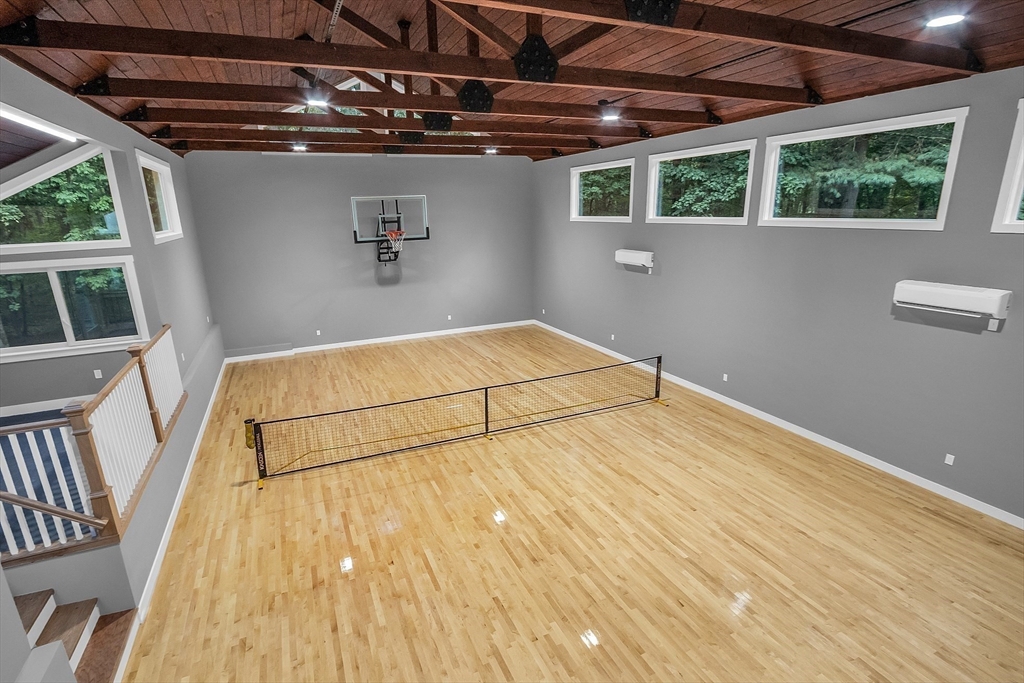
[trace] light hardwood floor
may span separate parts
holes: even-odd
[[[534,326],[324,352],[227,366],[147,617],[137,636],[126,681],[539,681],[829,681],[1022,680],[1024,676],[1024,533],[697,394],[665,383],[669,407],[652,403],[462,442],[270,479],[263,491],[256,491],[254,455],[244,447],[243,419],[292,416],[391,401],[607,364],[608,358]]]

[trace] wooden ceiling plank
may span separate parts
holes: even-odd
[[[245,141],[220,141],[198,140],[189,142],[189,151],[238,151],[303,153],[294,151],[291,143],[284,143]],[[404,155],[439,155],[484,156],[485,146],[464,148],[427,145],[404,145]],[[383,154],[387,153],[383,145],[358,145],[322,144],[310,149],[309,152],[351,154]],[[497,149],[497,156],[518,156],[547,157],[556,156],[552,153],[545,154],[537,148],[506,147]],[[572,151],[567,149],[565,155]]]
[[[445,76],[520,83],[515,67],[510,60],[477,59],[462,56],[268,38],[36,20],[34,21],[38,42],[33,49],[74,51],[90,53],[164,56],[341,69],[361,69],[429,76]],[[682,77],[660,74],[589,68],[567,65],[559,68],[557,81],[549,86],[689,94],[707,97],[743,98],[812,106],[812,97],[800,88]]]
[[[436,4],[438,8],[442,10],[467,29],[497,48],[507,57],[512,57],[517,53],[521,44],[484,17],[473,7],[465,5],[451,5],[439,0]]]
[[[304,142],[312,144],[418,144],[452,147],[554,147],[589,149],[593,147],[587,138],[581,137],[526,135],[477,136],[473,135],[425,135],[423,143],[405,143],[399,135],[370,132],[354,133],[294,130],[225,128],[221,127],[192,127],[171,125],[168,131],[161,132],[161,139],[284,142]]]
[[[587,26],[578,32],[552,46],[552,50],[557,58],[561,60],[569,56],[588,45],[594,43],[601,38],[615,29],[615,25],[594,23]]]
[[[223,125],[241,126],[250,125],[271,125],[293,127],[319,127],[352,128],[367,130],[383,129],[417,131],[425,131],[422,119],[414,118],[389,118],[378,115],[360,116],[337,114],[315,114],[229,109],[202,109],[146,107],[146,122],[166,124]],[[457,119],[452,123],[452,132],[492,133],[592,137],[598,138],[641,139],[637,126],[612,125],[549,123],[538,123],[519,121],[484,121]]]
[[[309,89],[274,86],[108,78],[109,96],[143,100],[209,101],[290,105],[305,105],[309,94]],[[393,91],[383,92],[333,90],[322,93],[331,106],[364,109],[402,109],[414,111],[460,112],[457,98],[445,96],[407,95]],[[496,100],[490,113],[498,115],[570,118],[597,121],[607,112],[600,105],[574,104],[529,100]],[[666,122],[702,126],[713,126],[706,112],[665,109],[658,110],[624,106],[615,108],[622,119],[643,122]]]
[[[964,74],[981,71],[980,64],[969,50],[791,19],[773,15],[681,0],[674,22],[670,27],[632,21],[627,17],[625,3],[605,0],[445,0],[449,2],[522,12],[533,12],[583,21],[640,27],[655,31],[710,35],[720,38],[829,54],[839,54],[895,62],[914,63]]]

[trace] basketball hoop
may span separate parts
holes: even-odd
[[[405,232],[401,230],[394,231],[387,231],[385,234],[389,243],[391,251],[396,253],[401,251],[404,242]]]

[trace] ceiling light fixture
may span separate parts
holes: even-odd
[[[53,136],[71,142],[76,142],[78,138],[48,125],[34,118],[26,116],[16,113],[4,105],[0,104],[0,117]]]
[[[306,145],[302,144],[295,144],[297,145],[293,145],[293,151],[298,152],[303,152],[307,151],[307,149]]]
[[[322,96],[315,96],[307,100],[307,105],[317,107],[325,107],[329,106],[327,100]]]
[[[485,153],[488,154],[497,154],[497,148],[493,147],[489,147],[485,149]]]
[[[620,119],[620,115],[615,113],[609,113],[601,115],[602,121],[616,121]]]
[[[965,15],[955,14],[937,17],[931,20],[926,23],[926,26],[931,28],[949,26],[960,22],[965,19]]]

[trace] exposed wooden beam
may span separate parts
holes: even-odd
[[[171,100],[293,105],[306,105],[310,89],[293,87],[111,78],[103,78],[81,88],[80,97],[98,96],[126,98],[137,100]],[[362,109],[402,109],[410,111],[432,111],[458,114],[460,110],[458,99],[450,96],[406,95],[392,91],[379,92],[321,89],[316,93],[332,106]],[[526,100],[496,100],[489,115],[580,119],[591,121],[600,121],[607,108],[603,106]],[[622,120],[669,123],[703,126],[716,125],[716,121],[706,112],[681,110],[614,107]]]
[[[509,58],[517,53],[520,47],[519,43],[494,24],[480,14],[476,8],[465,5],[451,5],[439,0],[437,6],[466,28],[493,45]]]
[[[284,143],[249,141],[225,141],[197,140],[188,142],[188,151],[246,151],[303,153],[293,151],[292,143]],[[409,146],[405,145],[402,153],[407,154],[478,156],[485,156],[485,147],[450,147],[426,145]],[[389,153],[384,145],[340,145],[324,144],[308,148],[308,152],[332,153],[385,154]],[[557,156],[551,149],[511,147],[503,147],[496,150],[497,156],[528,156],[532,158],[546,158]],[[579,150],[566,149],[563,154],[567,155]]]
[[[250,125],[301,127],[349,128],[367,130],[395,130],[424,131],[425,127],[421,118],[389,118],[378,115],[362,116],[338,114],[313,114],[243,110],[141,107],[122,116],[122,120],[139,123],[245,126]],[[492,120],[484,121],[455,119],[451,131],[502,134],[518,134],[630,139],[635,140],[645,137],[640,127],[624,125],[592,125]]]
[[[731,40],[812,52],[922,65],[965,74],[983,71],[982,65],[970,50],[934,44],[797,20],[766,14],[682,0],[673,23],[667,26],[631,21],[621,0],[445,0],[449,2],[521,12],[529,12],[577,20],[685,34],[711,36]]]
[[[401,38],[401,43],[404,49],[411,49],[411,43],[410,34],[411,22],[404,19],[398,22]],[[407,94],[414,94],[413,81],[413,76],[409,74],[405,74],[403,78],[403,91]]]
[[[554,54],[560,60],[583,48],[585,46],[597,40],[615,29],[616,25],[595,23],[588,26],[569,37],[551,47]]]
[[[511,60],[499,60],[404,50],[309,42],[285,39],[43,20],[31,18],[18,23],[28,26],[22,35],[8,26],[3,35],[8,46],[41,50],[158,57],[185,57],[199,59],[351,70],[364,70],[521,83]],[[606,69],[596,69],[566,65],[559,68],[556,81],[548,86],[650,92],[721,98],[737,98],[809,106],[817,101],[806,89]]]
[[[158,139],[284,142],[303,142],[313,144],[388,144],[429,145],[451,147],[520,147],[588,149],[594,147],[587,138],[579,137],[528,135],[485,136],[469,135],[422,135],[423,141],[416,143],[408,141],[409,137],[396,134],[382,134],[373,132],[353,133],[342,133],[315,131],[264,129],[249,129],[214,127],[193,127],[172,125],[150,136]]]
[[[533,34],[543,36],[543,14],[529,13],[526,16],[526,31],[527,35]]]
[[[426,27],[427,35],[427,46],[428,52],[436,53],[439,52],[439,45],[436,7],[432,0],[425,0]],[[430,83],[430,95],[440,95],[440,91],[438,83],[432,79]]]

